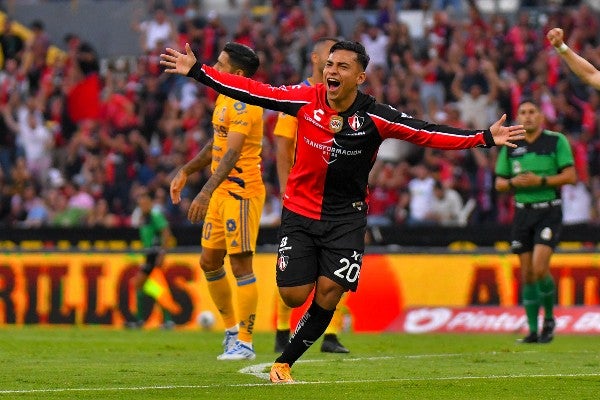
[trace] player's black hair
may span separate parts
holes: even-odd
[[[335,37],[331,37],[325,36],[326,37],[321,37],[315,40],[313,47],[313,48],[320,44],[328,41],[332,41],[336,43],[340,41],[340,39]]]
[[[230,63],[234,68],[244,70],[244,76],[251,77],[257,71],[260,62],[258,56],[252,49],[245,45],[233,42],[229,42],[224,46],[223,51],[228,54]]]
[[[346,50],[350,51],[355,52],[357,56],[357,60],[364,70],[367,68],[370,58],[366,51],[364,47],[361,43],[354,41],[350,41],[344,40],[338,42],[332,46],[330,50],[330,54],[338,50]]]

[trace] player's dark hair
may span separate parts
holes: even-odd
[[[251,77],[258,69],[260,61],[257,55],[252,49],[245,45],[233,42],[229,42],[224,46],[223,51],[228,54],[230,64],[237,69],[241,69],[246,77]]]
[[[335,37],[329,37],[325,36],[327,37],[321,37],[315,40],[313,47],[315,47],[320,44],[329,41],[331,41],[336,43],[340,41],[340,39]]]
[[[364,70],[367,68],[370,58],[366,51],[364,47],[361,43],[354,41],[348,41],[344,40],[338,42],[332,46],[330,50],[330,54],[338,50],[346,50],[350,51],[355,52],[357,56],[357,60]]]

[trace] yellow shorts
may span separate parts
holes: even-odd
[[[229,195],[214,195],[210,201],[203,227],[201,245],[206,248],[217,249],[226,249],[228,254],[238,254],[248,252],[254,252],[258,235],[260,219],[265,199],[265,192],[260,195],[246,199],[236,199]]]

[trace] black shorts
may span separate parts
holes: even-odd
[[[520,254],[532,251],[535,244],[543,244],[549,246],[554,249],[558,243],[562,229],[562,209],[560,205],[556,205],[546,208],[539,209],[529,208],[516,208],[511,233],[511,249],[514,254]]]
[[[145,263],[141,266],[140,270],[149,276],[152,271],[161,261],[164,251],[158,247],[154,247],[147,250],[146,254]]]
[[[279,245],[276,269],[276,278],[278,287],[293,287],[316,282],[319,276],[325,276],[336,282],[347,290],[356,291],[358,283],[364,250],[364,239],[366,228],[366,218],[362,217],[355,220],[337,221],[319,221],[299,215],[284,208],[282,215],[282,221],[279,230]]]

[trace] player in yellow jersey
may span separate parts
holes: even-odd
[[[260,169],[263,132],[262,108],[246,104],[220,94],[216,101],[212,120],[214,131],[213,139],[191,160],[181,168],[171,182],[170,193],[174,205],[180,202],[182,190],[189,175],[201,170],[210,164],[212,175],[192,202],[188,214],[189,220],[195,224],[204,220],[201,243],[202,249],[200,264],[206,278],[210,294],[221,315],[226,329],[223,343],[224,353],[218,356],[218,360],[242,360],[255,358],[252,336],[258,299],[258,292],[252,263],[259,227],[259,221],[265,199],[265,190]],[[215,70],[251,77],[256,71],[260,63],[257,55],[249,47],[236,43],[227,43],[218,57]],[[237,311],[233,304],[231,287],[224,268],[224,258],[228,254],[237,286]]]
[[[276,143],[276,157],[277,169],[281,193],[284,193],[289,172],[293,163],[296,143],[297,119],[292,116],[280,113],[274,131]],[[330,47],[339,40],[333,38],[324,37],[317,40],[314,44],[310,57],[312,68],[312,75],[303,81],[302,84],[310,86],[323,81],[323,69],[328,58]],[[342,353],[349,353],[348,349],[339,342],[338,335],[341,329],[343,317],[341,311],[345,295],[338,306],[330,323],[325,332],[321,348],[321,352]],[[275,342],[275,352],[281,353],[290,337],[290,319],[292,310],[278,296],[277,319],[277,328]]]

